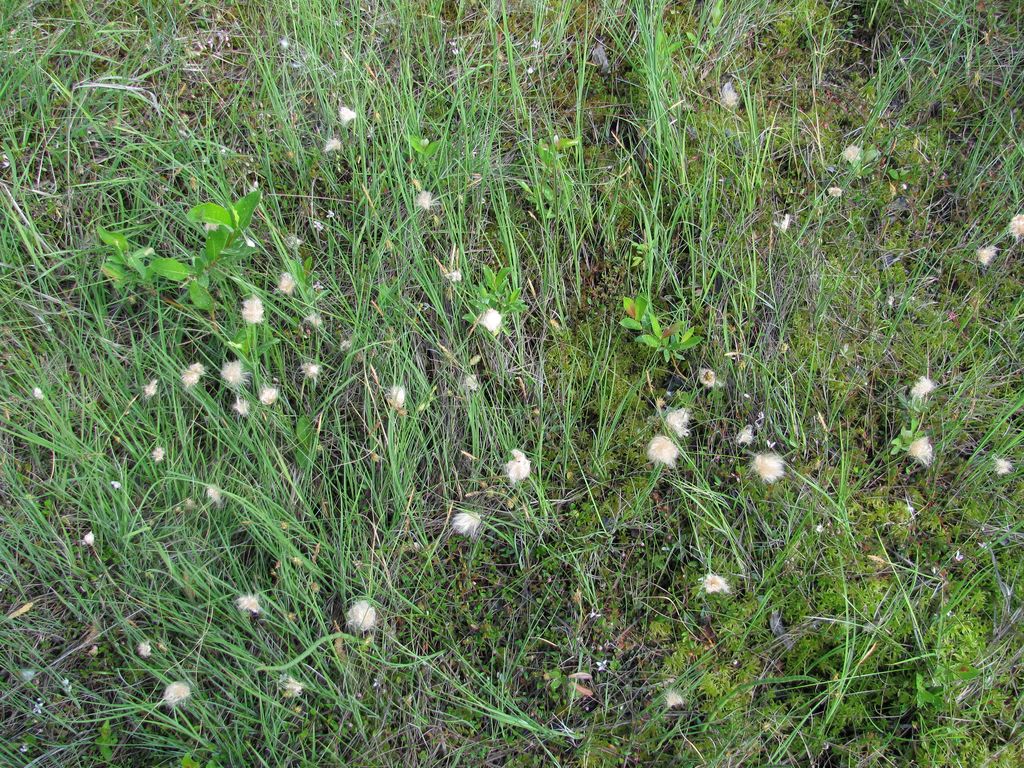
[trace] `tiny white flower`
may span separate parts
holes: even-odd
[[[397,384],[392,386],[385,392],[385,398],[389,406],[397,411],[401,411],[404,409],[407,397],[407,393],[405,387]]]
[[[451,523],[452,527],[456,533],[471,538],[476,536],[481,524],[481,518],[478,514],[470,512],[460,512],[453,516]]]
[[[353,110],[346,106],[339,106],[339,119],[342,126],[347,126],[357,119],[357,113]]]
[[[996,475],[1001,476],[1009,475],[1013,470],[1012,464],[1007,458],[997,457],[993,461],[993,468]]]
[[[772,484],[781,479],[785,474],[785,463],[782,457],[777,454],[768,452],[769,453],[759,453],[754,456],[751,465],[756,474],[767,484]]]
[[[346,616],[348,626],[352,629],[364,633],[371,631],[375,628],[377,621],[377,613],[375,608],[366,600],[359,600],[352,604],[347,612]]]
[[[281,683],[282,695],[286,698],[296,698],[302,695],[304,691],[304,686],[294,678],[290,676],[285,676]]]
[[[257,615],[261,613],[261,607],[258,596],[254,594],[243,594],[236,599],[235,603],[236,607],[239,611],[253,615]]]
[[[277,290],[283,294],[290,296],[293,294],[297,286],[297,282],[292,274],[288,272],[282,272],[279,277],[277,288]]]
[[[650,461],[657,464],[662,464],[669,467],[674,467],[679,454],[679,449],[669,438],[663,435],[657,435],[650,440],[647,449],[647,456]]]
[[[524,480],[529,476],[531,469],[531,462],[522,451],[515,449],[512,452],[512,459],[505,464],[505,472],[511,483],[515,484]]]
[[[279,392],[278,388],[270,386],[266,386],[260,389],[259,398],[262,404],[266,406],[273,406],[277,401],[279,396]]]
[[[248,378],[248,373],[244,370],[243,363],[239,360],[227,361],[222,367],[220,373],[221,377],[226,384],[231,387],[236,388],[244,385]]]
[[[702,586],[706,593],[711,594],[727,594],[731,592],[731,588],[726,579],[719,575],[710,572],[702,581]]]
[[[860,146],[854,144],[850,144],[844,149],[842,156],[845,161],[851,164],[855,164],[860,161],[862,154],[862,150]]]
[[[158,393],[159,383],[157,379],[152,379],[144,386],[142,391],[143,397],[147,400],[151,399]]]
[[[43,400],[45,396],[42,389],[38,387],[34,387],[32,391],[32,395],[34,399],[39,400]]]
[[[936,386],[934,382],[926,376],[921,376],[910,389],[911,398],[916,402],[922,402],[935,390]]]
[[[462,383],[464,389],[469,392],[474,392],[478,391],[480,386],[478,378],[475,374],[470,373],[465,376]]]
[[[304,377],[312,381],[316,380],[320,374],[321,370],[321,366],[319,364],[311,362],[303,362],[300,367]]]
[[[111,487],[115,490],[119,490],[122,488],[122,484],[118,481],[114,480],[115,481],[110,481],[110,483]]]
[[[232,407],[235,412],[241,417],[245,417],[249,414],[250,408],[249,402],[239,397],[237,397]]]
[[[752,444],[754,439],[753,426],[751,425],[746,425],[736,436],[735,440],[738,445],[745,446]]]
[[[341,140],[335,137],[331,137],[325,144],[324,147],[324,153],[331,153],[339,151],[343,147]]]
[[[209,501],[216,506],[221,506],[223,503],[223,497],[222,492],[216,485],[209,485],[206,489],[205,493]]]
[[[415,205],[423,211],[430,211],[436,202],[433,194],[426,190],[422,190],[415,196]]]
[[[452,283],[458,283],[462,281],[463,277],[461,271],[457,269],[454,269],[450,271],[445,273],[445,278]]]
[[[206,369],[204,365],[200,363],[193,363],[181,373],[181,382],[186,389],[190,389],[196,385],[205,373]]]
[[[986,267],[990,265],[995,258],[998,250],[994,245],[988,245],[990,246],[979,247],[976,252],[976,257],[979,264]]]
[[[139,642],[136,649],[137,653],[141,658],[146,659],[152,655],[152,647],[149,641],[144,640]]]
[[[249,324],[259,324],[263,322],[264,316],[264,309],[263,304],[260,298],[256,296],[251,296],[243,301],[241,313],[244,321]]]
[[[932,463],[934,456],[934,450],[931,442],[929,436],[922,436],[911,443],[908,447],[908,454],[924,466],[928,466]]]
[[[166,453],[164,447],[160,446],[155,446],[151,453],[151,458],[155,463],[159,463],[163,461],[165,457]]]
[[[188,700],[191,695],[191,688],[188,683],[182,681],[178,681],[170,684],[166,687],[163,696],[163,702],[169,708],[174,708],[183,704]]]
[[[1009,225],[1009,229],[1012,235],[1018,240],[1024,237],[1024,213],[1013,216]]]
[[[682,438],[689,436],[689,423],[691,416],[690,412],[684,408],[670,410],[665,416],[665,423],[669,428],[677,437]]]
[[[501,328],[503,318],[501,314],[492,308],[485,311],[477,318],[477,322],[486,330],[492,334],[497,335]]]
[[[95,534],[90,530],[83,536],[82,540],[82,544],[87,547],[94,547],[95,543]]]
[[[843,195],[843,188],[836,186],[830,186],[827,191],[828,195],[834,198],[841,198]]]
[[[720,88],[720,95],[722,104],[729,109],[734,109],[739,105],[740,97],[733,85],[732,81],[728,81]]]
[[[719,386],[719,382],[715,371],[709,368],[701,368],[698,373],[698,381],[704,386],[709,389]]]

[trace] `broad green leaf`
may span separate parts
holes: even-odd
[[[229,235],[227,231],[223,229],[218,229],[208,233],[205,245],[205,253],[207,261],[211,262],[217,259],[223,251]]]
[[[214,302],[213,298],[207,288],[196,281],[189,283],[188,291],[190,300],[195,307],[201,310],[208,310],[212,309]]]
[[[620,325],[628,329],[635,331],[639,331],[643,329],[642,324],[630,317],[620,319]]]
[[[101,241],[106,244],[113,247],[122,255],[126,254],[128,249],[128,242],[125,236],[119,233],[111,232],[102,227],[97,227],[97,234]]]
[[[113,259],[109,259],[101,266],[101,270],[105,275],[116,283],[122,283],[126,281],[129,273],[124,269],[123,265],[112,260]]]
[[[191,267],[175,259],[169,258],[157,258],[150,262],[149,267],[150,273],[173,281],[180,282],[188,278],[192,273]]]
[[[698,336],[692,336],[676,345],[676,351],[683,351],[691,348],[702,342],[702,338]]]
[[[659,348],[661,345],[659,339],[654,336],[647,334],[643,334],[637,338],[637,341],[653,348]]]
[[[189,220],[197,223],[221,225],[229,228],[233,228],[234,222],[231,213],[223,207],[214,203],[204,203],[193,207],[186,216]]]
[[[253,214],[261,199],[261,191],[257,189],[245,196],[235,203],[234,209],[237,219],[237,229],[244,229],[248,227],[251,221]]]

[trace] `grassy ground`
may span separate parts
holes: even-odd
[[[79,766],[565,765],[1016,766],[1024,762],[1020,701],[1024,392],[1024,265],[1009,221],[1024,210],[1024,12],[1015,0],[733,0],[692,4],[260,2],[4,2],[0,57],[0,293],[2,452],[0,765]],[[661,321],[693,328],[701,344],[663,356],[622,325],[624,296],[649,298]],[[206,230],[187,215],[199,202],[233,203],[257,187],[263,195],[249,227]],[[99,226],[170,262],[119,265]],[[648,461],[648,441],[667,434],[681,451],[673,468]],[[785,459],[785,477],[765,484],[750,467],[766,451]],[[376,610],[376,628],[362,633],[347,614],[358,599]],[[515,449],[532,462],[529,477],[513,484],[504,471]],[[662,419],[681,406],[692,412],[688,437],[674,434]],[[236,358],[250,376],[236,393],[218,372]],[[481,518],[475,538],[452,531],[459,512]],[[488,306],[505,315],[496,337],[477,320]],[[263,322],[246,324],[240,303],[259,296]],[[189,698],[169,707],[164,689],[186,682]],[[926,398],[908,394],[922,375],[938,384]],[[207,370],[192,388],[180,376],[194,362]],[[706,575],[721,575],[731,591],[707,592]],[[297,280],[291,296],[276,289],[283,271]],[[393,384],[407,390],[401,409],[386,396]],[[488,289],[486,268],[509,270]],[[999,248],[986,267],[976,249]],[[235,602],[253,594],[258,615]]]

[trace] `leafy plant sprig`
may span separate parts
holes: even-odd
[[[475,288],[475,295],[468,300],[472,311],[463,316],[467,322],[474,323],[483,312],[489,309],[497,310],[502,316],[509,316],[526,310],[526,305],[521,298],[521,289],[513,287],[510,278],[512,271],[511,267],[503,267],[496,272],[486,265],[482,267],[483,279]]]
[[[681,322],[675,322],[664,326],[648,298],[641,296],[623,298],[623,306],[626,316],[620,320],[620,324],[627,329],[638,332],[637,341],[661,353],[666,362],[674,358],[679,360],[685,351],[699,344],[703,339],[695,334],[695,330]]]
[[[247,244],[244,234],[261,199],[261,192],[257,190],[226,207],[213,203],[203,203],[193,208],[186,216],[191,221],[202,225],[207,229],[204,249],[193,257],[191,265],[174,258],[158,257],[152,247],[133,249],[124,235],[97,226],[98,238],[114,250],[101,266],[101,272],[109,278],[119,290],[126,291],[140,286],[158,292],[165,280],[178,285],[186,283],[189,301],[200,310],[211,310],[215,304],[210,288],[212,279],[218,275],[217,267],[253,253],[255,248]]]

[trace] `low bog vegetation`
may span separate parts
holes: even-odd
[[[1013,1],[595,3],[300,3],[7,2],[0,53],[1,443],[2,764],[87,766],[556,765],[1016,766],[1024,762],[1020,720],[1024,315],[1024,15]]]

